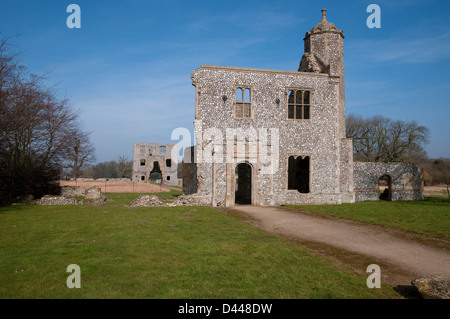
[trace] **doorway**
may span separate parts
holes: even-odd
[[[150,173],[149,180],[152,182],[162,182],[162,172],[158,161],[154,161],[153,164],[153,168]]]
[[[393,194],[392,187],[392,178],[390,175],[384,174],[379,178],[378,183],[378,187],[380,192],[379,199],[381,200],[392,201],[392,192]]]
[[[246,163],[241,163],[236,166],[235,171],[235,178],[236,182],[235,189],[235,203],[242,205],[252,205],[252,168],[250,164]]]
[[[300,155],[296,159],[293,155],[288,158],[288,190],[296,190],[300,193],[310,193],[310,157],[306,155],[303,159]]]

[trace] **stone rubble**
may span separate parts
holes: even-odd
[[[140,195],[138,198],[132,201],[130,206],[133,207],[144,207],[163,206],[167,206],[167,204],[159,199],[157,196],[153,195]]]
[[[145,207],[166,206],[170,207],[181,206],[203,206],[208,205],[201,202],[201,199],[195,196],[187,195],[182,195],[176,198],[173,202],[169,203],[165,201],[160,199],[154,195],[140,195],[139,197],[131,202],[130,207]],[[63,196],[50,195],[46,195],[34,203],[41,205],[81,205],[98,206],[104,204],[108,199],[103,195],[97,196],[93,199],[85,201],[81,200],[77,200],[75,197]]]
[[[36,201],[36,204],[41,205],[82,205],[84,201],[80,201],[74,198],[62,196],[46,195],[40,199]]]
[[[415,279],[410,283],[417,289],[424,299],[450,299],[450,278],[443,276],[432,276],[430,277],[420,277]]]
[[[62,186],[60,190],[60,196],[69,197],[80,196],[84,196],[85,194],[85,190],[82,188],[78,186]]]
[[[81,205],[98,206],[103,204],[108,200],[101,192],[101,188],[94,186],[88,189],[84,189],[80,187],[75,187],[66,186],[61,187],[60,196],[54,195],[46,195],[34,203],[41,205]],[[75,199],[76,196],[82,197],[83,196],[86,201]]]
[[[102,196],[100,187],[96,186],[94,186],[87,189],[85,191],[85,195],[84,193],[85,199],[90,199],[97,200],[101,199]]]
[[[172,204],[169,204],[169,206],[205,206],[205,204],[201,202],[201,200],[200,199],[195,197],[196,196],[183,195],[181,195],[177,197]]]

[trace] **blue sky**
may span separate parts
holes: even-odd
[[[192,131],[194,115],[194,88],[191,84],[190,73],[202,64],[296,71],[303,52],[304,34],[321,20],[321,8],[327,8],[327,19],[345,32],[346,112],[364,116],[383,115],[390,118],[417,122],[431,129],[431,143],[425,147],[430,157],[450,157],[450,24],[448,20],[450,1],[430,0],[375,0],[311,1],[293,0],[263,1],[129,0],[125,1],[87,0],[0,0],[0,30],[3,36],[11,36],[22,63],[34,74],[47,74],[47,84],[55,87],[58,96],[70,98],[72,107],[80,111],[85,130],[90,131],[98,162],[112,160],[124,155],[131,159],[133,144],[139,142],[171,143],[171,131],[178,127],[186,127]],[[81,29],[70,29],[66,26],[67,6],[74,3],[81,7]],[[381,29],[369,29],[366,24],[368,4],[379,4],[381,11]]]

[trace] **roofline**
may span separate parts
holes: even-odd
[[[246,72],[269,73],[275,74],[292,75],[304,75],[322,77],[329,77],[329,74],[323,73],[305,72],[293,71],[271,70],[267,69],[249,68],[235,67],[225,66],[203,65],[202,65],[196,70],[203,69],[217,70],[230,71]]]

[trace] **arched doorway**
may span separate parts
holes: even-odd
[[[252,205],[252,168],[250,164],[246,163],[241,163],[236,166],[235,171],[236,180],[235,193],[235,203],[243,205]]]
[[[151,172],[150,173],[149,180],[152,182],[162,182],[162,173],[158,161],[154,161],[153,164],[153,168]]]
[[[379,199],[381,200],[392,201],[392,192],[393,194],[392,187],[392,177],[387,174],[383,174],[378,180],[378,188],[380,191]]]

